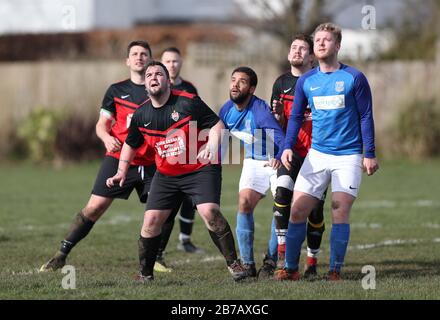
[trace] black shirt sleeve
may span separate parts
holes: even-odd
[[[188,92],[193,94],[198,95],[197,89],[190,83],[188,83],[188,88],[189,86]]]
[[[144,138],[142,134],[138,129],[141,124],[140,123],[140,113],[139,111],[143,108],[138,108],[133,115],[130,126],[128,131],[128,135],[125,141],[129,146],[135,149],[139,148],[144,142]]]
[[[110,112],[114,115],[116,114],[116,108],[114,104],[114,95],[115,97],[114,91],[112,86],[110,86],[107,90],[105,94],[103,99],[101,108],[106,110]]]
[[[194,106],[193,117],[197,122],[197,127],[202,129],[209,128],[210,128],[217,124],[217,122],[221,119],[199,98],[201,97],[195,96],[197,97],[193,98],[192,102]]]
[[[280,86],[281,86],[280,82],[281,82],[279,77],[273,84],[272,93],[269,106],[272,108],[273,102],[275,100],[280,100],[280,93],[281,91]]]

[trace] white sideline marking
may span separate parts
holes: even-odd
[[[364,250],[371,249],[379,247],[393,246],[407,244],[415,244],[425,242],[429,242],[438,243],[440,242],[440,238],[435,238],[430,241],[431,240],[421,239],[405,239],[407,240],[400,239],[390,240],[386,240],[376,243],[368,244],[364,244],[349,246],[350,251],[351,250]]]
[[[115,225],[129,223],[135,220],[133,217],[126,215],[119,215],[113,217],[107,221],[100,222],[102,223],[100,224]],[[137,217],[136,220],[138,220],[142,219],[142,215],[141,217]]]
[[[405,206],[418,207],[433,207],[440,206],[440,202],[431,200],[421,199],[417,199],[419,200],[407,201],[382,200],[366,200],[364,201],[360,200],[356,202],[354,206],[360,208],[393,208]]]
[[[351,223],[350,226],[351,228],[362,229],[367,229],[365,228],[372,229],[378,229],[382,228],[382,225],[378,223]]]
[[[430,240],[422,239],[409,239],[405,240],[401,239],[397,239],[385,240],[377,243],[365,244],[354,245],[347,248],[350,250],[367,250],[382,247],[394,246],[408,244],[414,244],[426,242],[440,243],[440,238],[434,238]],[[202,259],[197,261],[205,262],[222,261],[225,259],[219,255],[217,256],[208,256]],[[198,259],[188,259],[190,258],[182,260],[176,260],[171,263],[174,265],[179,265],[188,264],[197,260]],[[304,251],[306,250],[301,250]]]
[[[425,223],[421,225],[423,226],[422,227],[433,229],[440,229],[440,224],[434,223]]]

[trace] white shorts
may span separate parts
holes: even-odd
[[[294,190],[300,191],[311,195],[316,198],[321,199],[331,180],[332,192],[343,192],[351,195],[357,197],[362,177],[362,154],[338,156],[322,153],[313,149],[310,149],[299,172],[294,188]]]
[[[276,170],[269,166],[263,166],[269,162],[265,160],[258,160],[246,158],[243,163],[242,171],[239,184],[239,191],[246,189],[251,189],[263,195],[265,195],[270,186],[271,187],[273,195],[276,188]]]

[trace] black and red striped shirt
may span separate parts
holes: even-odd
[[[208,130],[204,134],[199,136],[200,130],[212,128],[220,119],[198,96],[185,92],[176,90],[172,90],[168,100],[162,107],[158,108],[153,107],[152,102],[148,100],[134,113],[126,142],[129,145],[133,148],[137,148],[145,143],[149,146],[154,148],[157,170],[163,174],[174,176],[189,173],[199,169],[208,164],[205,162],[202,163],[196,158],[201,146],[205,145],[208,138],[207,134]]]
[[[284,107],[284,114],[286,119],[288,120],[290,117],[294,99],[296,82],[300,77],[293,76],[291,72],[287,72],[276,79],[273,86],[271,99],[270,104],[272,106],[274,100],[280,100],[282,99]],[[309,107],[305,112],[305,116],[303,124],[298,135],[298,138],[294,150],[302,157],[306,156],[311,146],[312,131],[311,114]],[[287,128],[287,120],[283,128],[285,132]]]
[[[129,79],[113,84],[108,88],[103,99],[102,106],[101,108],[111,113],[115,121],[111,128],[110,134],[118,139],[122,143],[124,142],[128,134],[128,129],[134,112],[138,109],[140,104],[144,103],[148,99],[148,95],[144,85],[140,85],[136,84]],[[145,145],[138,149],[135,157],[131,164],[147,166],[154,164],[154,152]],[[107,151],[106,155],[119,159],[120,155],[120,151],[112,153]]]
[[[177,90],[184,91],[193,94],[198,95],[198,92],[194,85],[190,82],[181,78],[181,81],[179,85],[174,85],[174,83],[171,87],[172,89]]]

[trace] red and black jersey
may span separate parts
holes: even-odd
[[[113,84],[108,88],[103,99],[102,106],[101,108],[110,112],[113,116],[115,121],[112,126],[110,134],[118,139],[122,143],[124,142],[128,134],[128,129],[134,112],[138,109],[140,104],[144,103],[148,99],[148,95],[144,85],[139,85],[134,83],[129,79]],[[148,150],[146,144],[143,147],[139,148],[135,157],[131,164],[147,166],[154,164],[154,150]],[[120,151],[113,153],[107,152],[106,155],[119,159],[120,155]]]
[[[282,99],[284,107],[284,114],[286,118],[288,120],[290,116],[293,105],[294,98],[295,92],[295,86],[297,81],[300,77],[293,76],[291,72],[287,72],[276,79],[273,86],[272,94],[270,104],[272,106],[273,101]],[[297,141],[294,149],[301,157],[305,157],[310,149],[311,143],[312,133],[311,112],[309,108],[306,109],[304,121],[299,133]],[[283,128],[285,132],[287,128],[287,121]]]
[[[181,91],[176,90],[172,90],[168,100],[161,108],[154,108],[150,100],[146,101],[134,114],[132,120],[128,136],[125,142],[133,148],[137,148],[146,142],[148,146],[153,147],[156,153],[155,156],[157,170],[163,174],[173,176],[189,173],[199,169],[208,164],[205,162],[201,164],[197,158],[198,151],[207,141],[209,130],[200,133],[201,130],[213,127],[220,119],[198,96]]]
[[[179,85],[175,85],[173,84],[171,88],[175,90],[178,90],[187,92],[193,94],[198,95],[197,89],[195,87],[192,83],[186,80],[182,79],[180,80],[182,80],[180,84]]]

